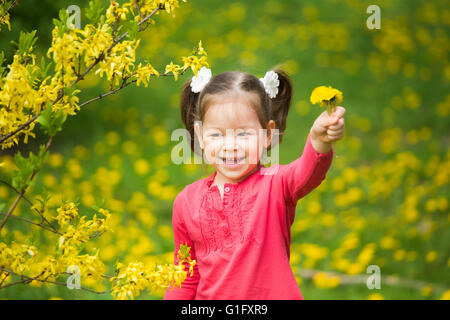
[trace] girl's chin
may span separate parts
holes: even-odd
[[[219,165],[220,167],[226,170],[238,170],[243,168],[247,166],[245,163],[227,164],[224,163]]]

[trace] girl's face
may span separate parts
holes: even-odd
[[[221,183],[235,183],[242,180],[256,168],[262,154],[263,148],[267,148],[270,144],[270,133],[271,129],[275,128],[275,122],[271,119],[268,124],[268,130],[263,130],[256,113],[250,105],[243,101],[238,99],[223,101],[218,101],[211,104],[206,111],[201,129],[197,122],[194,126],[195,131],[199,139],[200,145],[204,151],[207,162],[213,166],[217,171],[216,179]]]

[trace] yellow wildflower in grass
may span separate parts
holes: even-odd
[[[443,294],[441,298],[439,299],[442,300],[450,300],[450,290],[446,290]]]
[[[405,250],[401,249],[400,249],[396,251],[395,251],[394,255],[394,259],[397,261],[401,261],[405,259],[406,254]]]
[[[365,271],[364,269],[364,265],[359,262],[354,262],[356,263],[350,263],[349,267],[348,265],[347,273],[350,275],[354,275],[363,273]]]
[[[144,159],[138,159],[134,164],[134,168],[136,173],[139,175],[143,175],[147,174],[150,168],[148,161],[147,161]]]
[[[309,218],[300,219],[302,218],[295,220],[292,229],[292,231],[295,233],[303,232],[304,231],[310,226],[311,222]]]
[[[425,297],[429,297],[433,290],[432,286],[428,285],[426,286],[424,286],[421,290],[421,295],[423,295]]]
[[[320,223],[326,227],[331,227],[335,225],[336,223],[336,217],[334,214],[328,213],[326,213],[321,216],[321,218]]]
[[[350,263],[350,262],[348,259],[344,258],[337,258],[337,259],[332,261],[332,266],[338,270],[340,271],[344,271],[348,270]]]
[[[172,230],[169,226],[165,225],[160,225],[157,230],[159,235],[164,238],[169,239],[172,235]]]
[[[329,86],[319,86],[314,89],[311,94],[310,99],[311,103],[314,104],[320,103],[320,107],[326,107],[329,115],[333,112],[336,105],[341,103],[343,99],[343,95],[342,92]]]
[[[337,176],[339,177],[334,178],[331,182],[331,186],[334,192],[335,191],[341,191],[345,188],[346,184],[344,178]]]
[[[315,244],[305,243],[299,246],[300,251],[308,258],[312,260],[319,260],[323,259],[327,256],[329,249],[325,247],[321,247]]]
[[[43,184],[47,187],[49,188],[54,187],[57,183],[57,181],[55,177],[51,174],[45,174],[43,177]],[[1,199],[1,195],[0,197]]]
[[[374,294],[370,294],[367,299],[370,300],[384,300],[384,298],[381,294],[377,293],[372,293]]]
[[[313,280],[314,284],[319,288],[326,289],[333,288],[339,285],[339,277],[335,276],[331,276],[324,272],[318,272],[318,273],[314,275]]]
[[[315,214],[319,213],[322,209],[320,202],[316,201],[311,201],[307,206],[307,212],[311,214]]]
[[[149,228],[155,225],[156,223],[156,218],[154,214],[150,212],[147,208],[143,208],[138,210],[137,215],[138,220],[144,224],[144,226]]]
[[[380,246],[384,249],[392,250],[398,248],[399,246],[399,241],[396,239],[390,236],[384,236],[380,241]]]
[[[429,251],[426,255],[426,260],[429,264],[430,263],[436,260],[437,254],[437,252],[433,250],[431,251]]]
[[[49,162],[50,166],[55,168],[61,166],[64,160],[62,155],[59,153],[51,153],[48,159],[48,164]]]
[[[112,146],[116,146],[119,142],[120,140],[120,135],[115,131],[109,131],[105,136],[105,141],[108,145]]]

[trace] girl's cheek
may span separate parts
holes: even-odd
[[[241,147],[243,151],[244,149],[246,154],[247,160],[246,160],[248,164],[257,164],[258,160],[258,139],[255,137],[249,137],[251,138],[242,141],[240,147]]]
[[[212,164],[216,163],[216,156],[217,156],[220,149],[220,142],[210,142],[205,141],[205,153],[208,163]]]

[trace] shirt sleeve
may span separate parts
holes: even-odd
[[[172,224],[173,228],[175,249],[174,254],[174,264],[179,264],[178,251],[180,249],[180,245],[187,243],[190,248],[191,258],[192,260],[196,260],[195,249],[193,241],[189,237],[186,226],[182,218],[182,210],[187,207],[180,193],[174,200],[172,220]],[[186,279],[181,285],[182,288],[169,286],[164,295],[164,300],[194,300],[196,295],[197,288],[200,277],[199,276],[198,265],[196,264],[193,269],[193,274],[191,277],[189,270],[189,263],[185,262],[184,265],[184,270],[188,272]]]
[[[328,170],[332,162],[334,151],[332,146],[330,151],[326,153],[320,153],[315,150],[311,142],[310,134],[308,134],[307,140],[301,157],[286,165],[281,165],[278,173],[281,178],[281,183],[284,195],[285,195],[285,201],[295,205],[298,200],[302,198],[320,185],[325,178]]]

